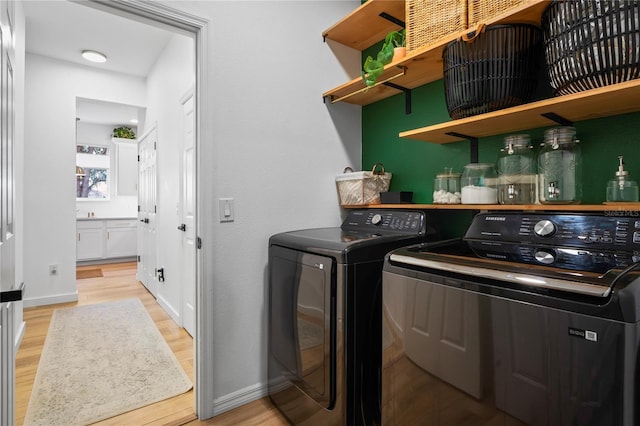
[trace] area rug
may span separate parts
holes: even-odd
[[[25,419],[25,425],[86,425],[187,392],[193,385],[138,298],[55,310],[53,314],[38,368]]]
[[[82,279],[99,277],[103,277],[102,270],[98,268],[93,269],[79,270],[76,273],[76,279]]]

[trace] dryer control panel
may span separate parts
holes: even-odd
[[[369,209],[365,210],[351,210],[343,222],[341,228],[344,231],[355,232],[379,232],[384,231],[401,233],[409,235],[423,235],[426,231],[426,217],[424,212],[420,211],[386,210],[378,209]]]

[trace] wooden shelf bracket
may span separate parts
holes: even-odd
[[[381,12],[379,15],[380,17],[389,21],[403,28],[406,28],[406,25],[404,21],[397,18],[385,12]]]
[[[479,158],[478,153],[479,148],[478,143],[478,138],[471,136],[455,132],[447,132],[446,134],[450,136],[456,137],[468,140],[470,143],[470,163],[477,163]]]
[[[406,115],[411,114],[412,110],[412,90],[393,83],[387,81],[382,83],[383,84],[387,86],[404,92],[405,96],[405,113]]]
[[[551,112],[547,113],[543,113],[540,115],[563,126],[573,126],[573,122],[555,113]]]

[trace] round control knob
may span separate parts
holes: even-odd
[[[535,234],[541,237],[550,237],[555,233],[556,229],[554,223],[549,220],[544,219],[540,221],[535,224],[534,229]]]
[[[540,249],[535,251],[534,256],[536,260],[540,263],[547,265],[552,264],[556,259],[555,255],[552,251]]]
[[[373,225],[379,225],[382,221],[382,215],[380,214],[376,214],[372,217],[371,221]]]

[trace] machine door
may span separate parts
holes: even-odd
[[[334,407],[336,396],[336,265],[333,258],[303,252],[272,245],[270,251],[270,382],[277,381],[292,383],[324,407],[330,409]]]

